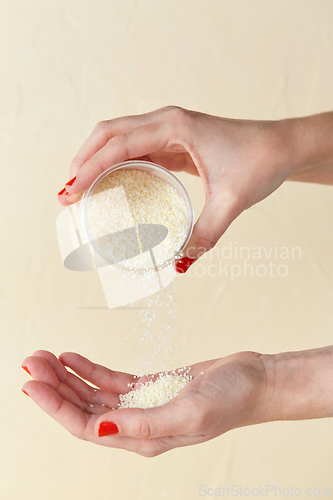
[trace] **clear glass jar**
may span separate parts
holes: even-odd
[[[154,163],[136,160],[130,160],[110,167],[97,177],[90,187],[84,194],[80,206],[80,217],[82,234],[85,241],[90,243],[96,257],[106,264],[114,264],[125,269],[137,271],[148,271],[152,269],[162,269],[171,263],[181,254],[189,240],[193,229],[193,211],[189,197],[183,185],[170,171]],[[111,180],[115,178],[114,173],[121,170],[126,171],[142,171],[165,182],[155,184],[162,186],[162,190],[169,189],[163,184],[166,183],[173,188],[169,192],[175,205],[179,202],[179,206],[174,206],[164,197],[159,204],[159,214],[168,230],[168,236],[156,246],[149,249],[150,256],[136,257],[116,262],[97,242],[99,241],[96,235],[100,229],[92,226],[93,219],[103,223],[105,219],[109,219],[109,227],[118,227],[117,225],[113,226],[112,219],[114,213],[121,223],[129,229],[138,225],[137,216],[131,219],[132,213],[130,206],[134,207],[133,202],[136,198],[135,187],[130,192],[118,186],[118,192],[102,188]],[[156,215],[147,210],[147,222],[142,215],[138,224],[152,224],[148,219],[154,219]],[[106,207],[112,196],[117,199],[118,206],[113,212]],[[179,213],[184,224],[178,234],[172,229],[180,219],[174,216]],[[143,192],[138,187],[137,195],[144,201]],[[107,230],[106,239],[110,232],[112,238],[115,232]],[[146,190],[146,197],[149,201],[150,190]],[[99,196],[98,203],[93,200],[93,196]],[[172,247],[171,241],[177,241],[176,247]],[[156,207],[156,192],[153,206]],[[152,180],[147,176],[148,185]],[[135,178],[134,172],[128,176]],[[123,205],[123,213],[118,209]],[[126,202],[129,193],[131,200]],[[139,206],[139,212],[145,212]],[[140,261],[144,261],[146,265],[141,265]],[[121,231],[127,230],[120,226]],[[96,213],[100,208],[101,214]],[[155,218],[158,219],[158,210]],[[170,237],[173,233],[174,240]]]

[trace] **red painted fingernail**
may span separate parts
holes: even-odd
[[[197,259],[186,257],[183,258],[175,262],[175,268],[178,273],[185,273],[189,268],[195,261]]]
[[[59,193],[58,191],[58,195],[61,195],[65,193],[66,191],[66,190],[64,187]]]
[[[28,368],[27,367],[22,365],[21,367],[31,376],[32,376]]]
[[[68,181],[65,185],[66,186],[72,186],[76,179],[76,176],[73,177],[73,178]]]
[[[28,396],[29,397],[30,397],[28,393],[23,389],[22,388],[22,392]]]
[[[117,425],[112,422],[102,422],[99,427],[98,434],[99,437],[107,436],[110,435],[119,433]]]
[[[65,192],[65,196],[69,196],[72,194],[66,191]]]

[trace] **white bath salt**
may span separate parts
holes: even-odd
[[[165,227],[168,231],[166,238],[152,249],[155,262],[159,266],[172,259],[182,246],[187,236],[189,223],[187,207],[185,201],[174,187],[158,177],[141,170],[128,170],[122,169],[109,173],[96,187],[90,199],[88,210],[88,220],[90,231],[94,239],[116,232],[133,227],[138,228],[138,224],[157,224]],[[129,269],[148,269],[154,266],[149,250],[129,259],[125,249],[121,248],[118,253],[128,258],[120,263]],[[128,242],[129,253],[134,249],[138,234],[131,232],[126,232],[133,241]],[[108,250],[108,242],[104,241],[102,251],[107,254]],[[145,248],[147,248],[147,242],[145,238]],[[141,245],[139,233],[139,247]],[[111,249],[113,255],[115,250]]]
[[[162,373],[155,381],[150,380],[141,385],[139,389],[133,390],[125,394],[119,394],[119,408],[150,408],[164,405],[169,401],[176,397],[185,386],[191,381],[192,377],[188,375],[173,375]]]

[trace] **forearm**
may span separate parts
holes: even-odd
[[[333,417],[333,346],[305,351],[282,353],[270,356],[263,356],[267,374],[267,381],[263,409],[263,421],[286,420],[299,420],[329,417]]]
[[[287,180],[318,183],[325,184],[333,184],[333,111],[306,117],[277,121],[279,130],[288,148],[292,165],[290,174],[288,175]]]

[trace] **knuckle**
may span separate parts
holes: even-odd
[[[174,107],[174,108],[171,112],[172,118],[177,122],[183,123],[187,121],[189,114],[189,112],[185,109],[181,107]]]
[[[180,137],[184,139],[186,135],[186,131],[191,128],[191,112],[183,108],[175,106],[169,106],[165,108],[166,112],[160,116],[158,120],[159,124],[162,128],[164,136],[168,139],[168,145],[179,142]]]
[[[47,362],[51,364],[51,363],[57,359],[55,355],[52,353],[48,351],[44,350],[38,350],[34,352],[32,356],[40,358]]]
[[[95,137],[97,136],[101,138],[105,141],[107,141],[111,136],[114,128],[112,125],[112,120],[106,120],[98,123],[97,124],[94,129],[93,134]]]
[[[33,351],[35,352],[31,355],[34,356],[43,356],[49,354],[49,352],[45,350],[36,350],[38,351]]]
[[[208,230],[205,231],[205,232],[195,236],[195,243],[198,248],[204,250],[204,252],[207,252],[212,249],[215,245],[217,241],[217,240],[214,234]]]
[[[80,156],[77,155],[71,162],[70,168],[71,166],[72,170],[74,167],[74,169],[81,166],[82,161],[80,157]]]
[[[151,429],[149,424],[146,420],[140,419],[135,423],[133,434],[133,437],[140,439],[146,439],[150,437],[151,435]]]
[[[94,129],[94,131],[98,132],[102,132],[106,130],[109,126],[110,121],[108,120],[104,120],[97,123]]]
[[[170,122],[174,124],[179,124],[177,123],[183,124],[188,121],[190,115],[189,111],[181,107],[177,106],[168,106],[164,108],[166,112],[165,111],[165,115],[163,115],[162,120],[164,120]]]
[[[128,139],[126,134],[121,134],[123,135],[118,135],[113,137],[109,139],[108,144],[112,149],[116,148],[127,158],[129,158],[129,152],[127,143],[127,139]]]
[[[171,113],[176,110],[180,108],[179,106],[172,105],[168,105],[161,108],[161,111],[164,111],[166,113]]]

